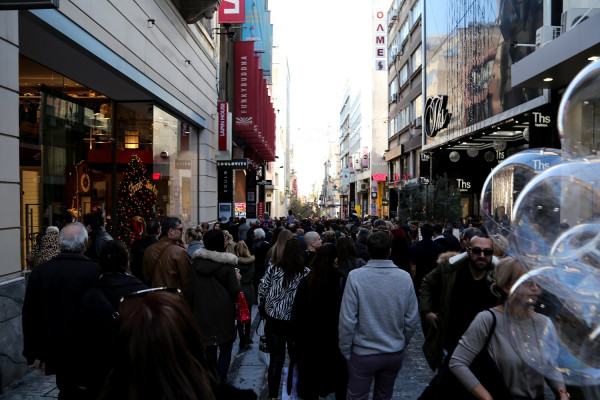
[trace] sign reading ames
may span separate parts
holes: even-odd
[[[442,129],[446,128],[450,120],[452,114],[448,112],[446,107],[448,98],[447,96],[440,95],[427,98],[424,115],[425,122],[424,124],[425,132],[428,137],[435,137]]]

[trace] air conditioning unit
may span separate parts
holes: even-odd
[[[561,18],[562,32],[565,33],[577,24],[599,12],[600,10],[599,8],[569,8],[561,14]]]
[[[417,117],[413,122],[414,127],[416,128],[420,128],[422,125],[422,117]]]
[[[398,102],[397,101],[398,99],[397,94],[398,93],[394,93],[391,95],[391,99],[392,103]]]
[[[542,47],[547,43],[555,39],[561,35],[562,30],[560,26],[542,26],[536,30],[536,48]]]
[[[360,186],[360,191],[367,191],[368,189],[368,184],[366,183],[361,183]]]
[[[395,8],[393,10],[392,8],[391,14],[392,12],[391,19],[395,21],[396,19],[397,21],[398,16],[398,12],[399,10]]]

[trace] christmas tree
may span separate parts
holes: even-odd
[[[150,182],[147,171],[142,161],[137,154],[133,154],[127,166],[118,190],[118,219],[119,225],[117,238],[121,241],[129,248],[133,242],[141,236],[141,229],[144,225],[144,221],[148,221],[156,218],[155,208],[157,203],[157,196],[158,192],[154,185]]]

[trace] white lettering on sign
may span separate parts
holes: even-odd
[[[533,112],[534,118],[534,123],[536,127],[548,127],[551,122],[551,117],[549,116],[545,116],[540,112]]]
[[[534,168],[537,171],[542,171],[550,167],[550,165],[549,163],[545,163],[540,160],[533,160]]]
[[[223,11],[226,14],[239,14],[240,12],[240,0],[222,0],[226,3],[228,3],[233,5],[233,8],[224,8]]]
[[[247,107],[248,109],[248,88],[247,90],[248,82],[247,72],[248,70],[248,63],[247,56],[242,56],[240,59],[240,71],[241,69],[240,77],[241,75],[240,82],[240,91],[241,95],[240,106],[240,114],[247,114],[248,112]]]
[[[470,189],[471,187],[471,183],[464,180],[460,178],[457,178],[457,185],[459,190],[462,191],[466,191]]]

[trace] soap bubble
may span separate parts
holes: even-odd
[[[590,274],[588,266],[571,263],[570,268],[545,267],[531,271],[524,275],[514,284],[505,307],[512,343],[523,361],[549,379],[563,378],[566,384],[578,385],[600,385],[600,316],[598,312],[599,296],[597,289],[600,285],[600,279],[597,274]]]
[[[482,221],[485,229],[496,245],[506,253],[508,249],[508,241],[501,239],[510,235],[512,228],[513,204],[519,196],[525,185],[539,173],[570,158],[569,154],[561,150],[548,148],[537,148],[523,151],[509,157],[492,170],[484,183],[481,198]]]
[[[594,131],[596,120],[595,115],[597,114],[596,107],[600,100],[600,59],[584,68],[573,80],[567,88],[559,107],[558,120],[558,128],[561,141],[561,148],[577,156],[598,155],[599,146],[597,138],[594,140]]]
[[[600,215],[600,193],[599,189],[600,171],[600,157],[590,157],[585,159],[570,160],[557,165],[535,176],[523,189],[520,195],[515,202],[512,225],[512,231],[509,237],[510,247],[526,270],[538,267],[540,262],[548,257],[559,258],[563,244],[556,240],[574,227],[598,219]],[[579,237],[583,241],[583,236],[571,235],[575,238]]]

